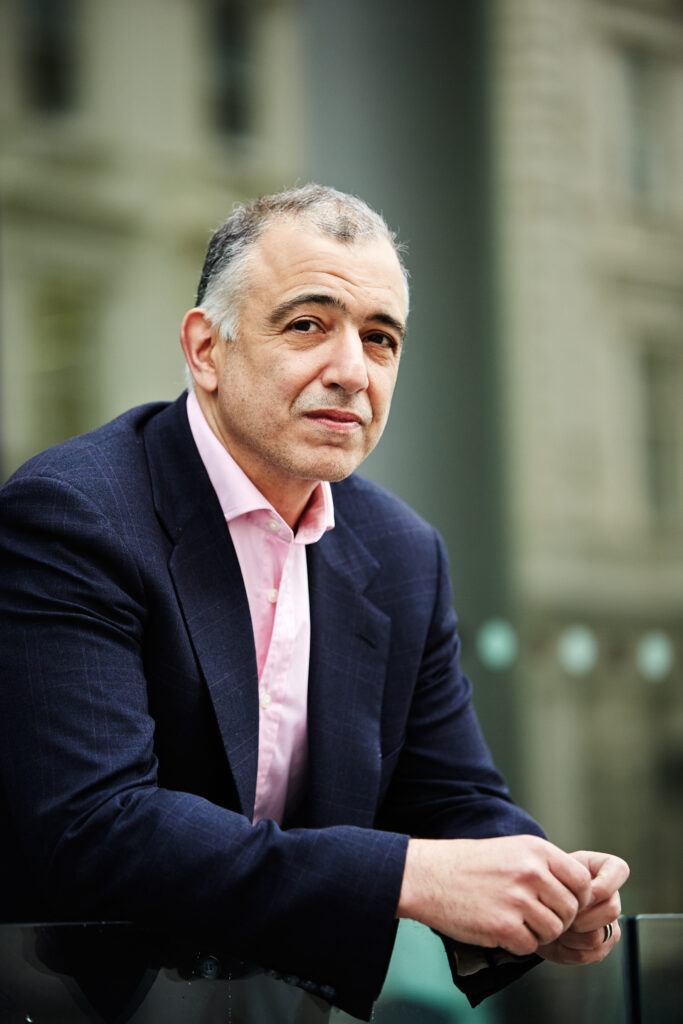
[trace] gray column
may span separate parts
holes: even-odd
[[[362,196],[379,209],[409,246],[408,264],[412,271],[412,306],[403,364],[387,433],[363,471],[403,497],[441,530],[449,547],[455,599],[476,690],[476,705],[498,762],[514,784],[515,754],[514,702],[508,677],[487,675],[473,657],[474,628],[485,616],[509,613],[505,500],[500,460],[500,415],[490,214],[490,163],[488,138],[486,4],[481,0],[422,0],[305,0],[311,129],[309,164],[311,177]]]

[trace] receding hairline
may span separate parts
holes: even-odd
[[[242,287],[248,289],[250,280],[250,270],[258,256],[259,246],[264,245],[270,232],[280,227],[292,226],[297,229],[309,229],[312,234],[336,243],[341,246],[350,249],[384,241],[396,262],[396,266],[404,283],[407,298],[408,288],[405,269],[390,231],[381,231],[339,236],[336,232],[328,231],[318,223],[316,219],[294,213],[279,213],[259,224],[259,230],[250,240],[244,252]]]
[[[250,270],[259,245],[272,228],[288,223],[346,246],[384,240],[392,251],[402,279],[407,312],[409,304],[409,275],[403,259],[405,248],[382,215],[359,197],[316,183],[310,184],[256,198],[235,206],[231,214],[212,234],[202,270],[195,304],[206,312],[226,338],[235,332],[237,315],[250,284]]]

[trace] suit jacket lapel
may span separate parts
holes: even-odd
[[[335,510],[336,527],[308,550],[311,638],[308,705],[309,772],[307,822],[312,828],[341,823],[370,827],[373,823],[381,770],[381,709],[391,626],[389,618],[368,600],[363,593],[380,567]]]
[[[372,826],[381,770],[381,708],[391,628],[390,619],[363,594],[380,567],[335,509],[335,528],[308,549],[311,638],[308,705],[309,777],[306,823],[313,828],[339,823]],[[156,511],[173,544],[169,567],[190,636],[207,685],[244,814],[253,816],[258,754],[258,676],[249,609],[239,565],[221,509],[193,441],[185,409],[185,395],[153,418],[145,428],[144,434]]]
[[[249,817],[253,815],[258,755],[258,684],[256,659],[248,603],[237,558],[223,514],[193,441],[185,409],[185,395],[149,422],[144,435],[156,510],[173,544],[169,567],[191,640],[212,700],[220,732],[240,799],[242,812]]]

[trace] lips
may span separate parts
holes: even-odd
[[[323,408],[309,411],[304,414],[304,418],[317,427],[323,434],[330,438],[335,437],[339,438],[350,437],[357,434],[363,427],[365,422],[360,414],[347,409],[333,408]]]
[[[362,424],[362,420],[361,416],[351,411],[335,408],[330,409],[320,409],[311,411],[305,414],[307,417],[318,420],[330,420],[340,424]]]

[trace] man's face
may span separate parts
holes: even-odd
[[[294,220],[269,226],[254,247],[235,340],[216,339],[213,350],[217,384],[209,410],[213,428],[244,471],[277,507],[278,495],[306,500],[318,480],[339,480],[350,474],[375,446],[385,426],[396,379],[406,314],[405,288],[396,253],[385,238],[344,244]]]

